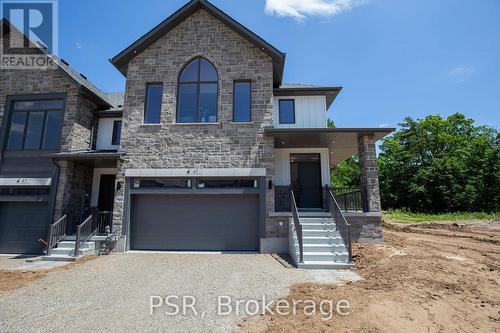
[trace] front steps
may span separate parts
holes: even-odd
[[[300,217],[303,233],[303,263],[298,262],[300,257],[297,236],[294,230],[293,219],[290,220],[290,230],[293,236],[291,240],[291,250],[296,252],[291,254],[299,268],[312,269],[342,269],[349,268],[353,266],[349,261],[349,256],[344,243],[340,235],[336,229],[335,223],[332,217],[324,215],[312,218],[309,214],[307,217]]]
[[[66,239],[58,243],[57,247],[52,249],[50,256],[44,256],[41,258],[45,261],[74,261],[79,258],[83,256],[90,255],[95,253],[95,242],[87,242],[79,251],[78,256],[74,256],[75,240],[69,240]]]

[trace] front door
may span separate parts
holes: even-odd
[[[112,211],[114,202],[115,182],[115,175],[101,175],[100,180],[98,204],[99,211]]]
[[[320,154],[290,154],[291,168],[291,180],[294,193],[297,203],[298,209],[318,209],[322,208],[322,194],[321,173]]]

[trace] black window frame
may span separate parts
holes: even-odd
[[[239,122],[243,123],[252,121],[252,80],[248,79],[244,79],[246,80],[234,80],[233,83],[233,116],[232,121],[235,122]],[[250,85],[249,96],[249,120],[239,121],[235,119],[236,111],[236,84],[238,84],[239,83],[247,83]]]
[[[200,111],[200,86],[203,84],[216,84],[217,88],[215,110],[216,110],[215,117],[215,123],[218,122],[219,94],[219,82],[220,76],[215,65],[203,56],[199,56],[192,59],[186,63],[179,73],[177,81],[176,111],[176,123],[183,124],[189,123],[204,124],[214,122],[201,122]],[[180,88],[182,84],[196,84],[196,103],[197,107],[196,114],[196,118],[194,122],[181,122],[179,109],[180,103]],[[215,70],[217,77],[217,81],[201,81],[200,77],[201,75],[201,60],[207,61]],[[196,81],[181,81],[181,77],[185,70],[195,61],[198,61],[198,73]]]
[[[121,139],[121,134],[122,120],[114,120],[113,123],[113,128],[111,141],[111,145],[120,145]],[[117,129],[117,124],[119,124],[119,132]]]
[[[55,152],[60,150],[61,142],[62,129],[64,125],[64,115],[66,107],[66,94],[42,94],[38,95],[31,95],[7,96],[8,113],[4,115],[6,122],[1,135],[3,141],[1,146],[8,152]],[[39,141],[38,148],[30,149],[26,149],[27,130],[28,130],[30,122],[30,117],[32,113],[43,113],[42,126]],[[59,135],[57,146],[49,149],[44,148],[46,136],[46,132],[48,123],[48,114],[53,112],[54,113],[59,113],[60,120]],[[9,148],[13,118],[16,113],[26,113],[23,131],[21,148]],[[16,110],[15,103],[30,102],[39,102],[56,101],[60,102],[60,107],[43,108],[21,108]]]
[[[279,99],[278,111],[279,117],[279,124],[295,124],[296,122],[296,118],[295,99]],[[291,100],[293,107],[293,121],[289,122],[286,122],[282,121],[281,104],[283,102],[290,102]]]
[[[161,124],[161,114],[163,102],[163,95],[164,87],[163,82],[147,82],[146,85],[145,98],[144,105],[143,124],[150,125],[156,125]],[[149,88],[153,86],[160,86],[161,88],[159,117],[158,122],[148,122],[146,121],[147,117],[148,109],[149,89]]]

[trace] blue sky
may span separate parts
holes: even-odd
[[[343,90],[327,114],[341,127],[393,127],[406,116],[419,118],[429,114],[440,114],[445,116],[459,111],[483,124],[500,128],[500,0],[268,0],[267,12],[265,0],[211,0],[214,4],[247,27],[287,54],[285,82],[341,86]],[[104,91],[124,91],[125,78],[107,61],[183,5],[188,0],[59,0],[59,55]]]

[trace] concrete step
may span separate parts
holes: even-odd
[[[301,223],[303,231],[304,230],[336,230],[336,226],[335,224],[317,223]]]
[[[69,248],[74,249],[75,245],[75,241],[62,241],[60,242],[59,242],[57,246],[59,247],[57,248]]]
[[[300,222],[302,223],[315,224],[320,223],[318,224],[324,223],[329,224],[333,224],[335,223],[333,218],[300,218]]]
[[[319,236],[317,237],[313,236],[311,237],[303,237],[303,240],[304,244],[343,244],[343,239],[339,236],[334,237],[324,236]]]
[[[354,266],[352,263],[337,263],[318,261],[304,261],[303,263],[299,263],[297,267],[304,269],[348,269]]]
[[[337,262],[346,263],[348,260],[348,253],[346,252],[305,252],[304,250],[304,261],[320,261],[325,262],[323,261],[330,262]]]
[[[324,229],[308,230],[304,230],[303,228],[303,237],[340,237],[340,235],[337,231],[330,229]]]
[[[304,253],[305,252],[314,252],[337,253],[341,253],[346,252],[346,247],[342,244],[303,244]]]
[[[55,248],[51,250],[51,255],[66,255],[70,256],[73,254],[74,250],[74,248]]]
[[[43,256],[42,259],[44,261],[74,261],[78,258],[72,256],[62,255],[53,255],[49,256]]]

